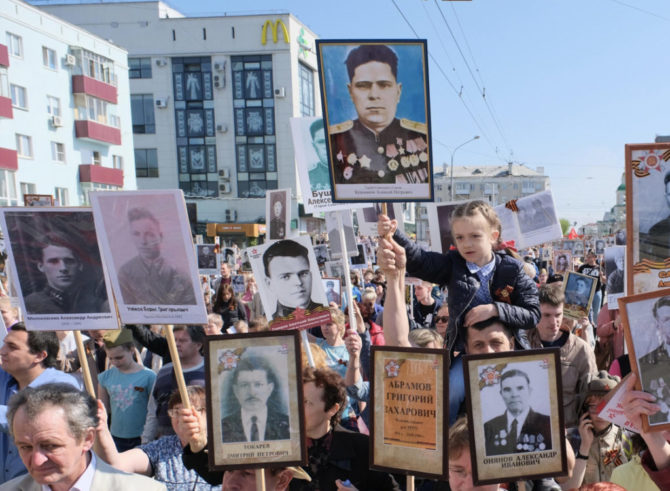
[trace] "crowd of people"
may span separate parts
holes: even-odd
[[[588,249],[578,265],[559,262],[556,272],[540,246],[519,253],[501,242],[501,223],[490,205],[476,200],[456,207],[450,220],[455,248],[444,254],[427,251],[398,229],[396,221],[380,215],[375,263],[351,272],[352,292],[333,291],[334,281],[327,288],[331,321],[309,330],[310,357],[303,353],[304,435],[307,441],[308,464],[263,470],[266,490],[405,490],[405,477],[369,468],[369,451],[371,346],[436,348],[448,352],[448,480],[416,479],[416,490],[521,489],[520,484],[501,478],[499,483],[474,487],[463,355],[559,348],[562,392],[550,395],[562,407],[568,474],[526,480],[528,490],[615,489],[670,490],[670,433],[640,430],[638,435],[597,416],[602,401],[612,390],[621,389],[626,418],[641,429],[641,417],[658,415],[662,404],[651,394],[635,390],[635,375],[620,381],[632,371],[625,348],[621,318],[601,292],[608,281],[603,272],[601,256]],[[266,331],[268,323],[253,274],[243,266],[243,254],[235,245],[215,276],[202,276],[202,291],[209,314],[207,326],[174,326],[174,336],[190,404],[188,410],[179,391],[163,326],[127,325],[118,331],[86,331],[84,349],[94,383],[95,397],[82,392],[81,366],[69,332],[28,331],[8,297],[0,297],[0,312],[8,331],[0,352],[0,489],[83,489],[256,490],[256,469],[242,469],[214,472],[208,467],[207,395],[203,347],[207,336]],[[485,424],[487,454],[498,455],[552,447],[548,421],[522,398],[533,390],[525,373],[508,369],[499,382],[505,405],[501,415]],[[237,442],[290,439],[289,425],[263,409],[276,384],[261,362],[250,359],[239,365],[231,384],[240,406]],[[577,319],[564,318],[564,275],[573,269],[598,281],[588,316]],[[517,442],[534,430],[536,446],[516,447]],[[408,302],[406,284],[414,285]],[[595,488],[596,483],[611,483],[608,488]]]

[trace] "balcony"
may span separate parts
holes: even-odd
[[[80,183],[88,183],[86,182],[104,184],[119,187],[123,187],[124,178],[122,169],[116,169],[93,164],[80,164],[79,169]]]
[[[17,151],[15,150],[0,147],[0,169],[10,170],[14,171],[18,170],[18,160]]]
[[[117,89],[115,86],[98,80],[84,75],[73,75],[72,80],[72,90],[73,94],[87,94],[114,104],[117,104]]]
[[[116,145],[121,145],[121,133],[120,129],[102,124],[89,120],[77,120],[75,123],[75,131],[76,137],[93,141]]]
[[[0,118],[13,118],[12,102],[11,98],[5,97],[0,96]]]
[[[9,62],[9,57],[8,50],[7,46],[0,44],[0,66],[9,67],[10,63]]]

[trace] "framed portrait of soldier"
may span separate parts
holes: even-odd
[[[240,294],[240,295],[244,293],[246,288],[244,275],[239,274],[231,276],[231,285],[235,294]]]
[[[573,246],[573,257],[578,258],[584,256],[585,251],[584,242],[583,240],[575,240]]]
[[[320,265],[325,264],[330,258],[329,252],[328,245],[324,244],[320,244],[313,247],[317,263]]]
[[[363,236],[378,236],[377,228],[378,216],[382,214],[383,208],[382,203],[375,203],[371,205],[356,209],[356,213],[358,225],[359,234]],[[386,203],[386,214],[392,220],[397,220],[399,230],[404,230],[404,221],[402,203]]]
[[[562,232],[556,212],[554,201],[551,191],[545,191],[533,194],[508,203],[505,206],[513,210],[518,221],[522,247],[530,247],[544,242],[548,242],[562,238]]]
[[[563,408],[561,400],[553,395],[562,393],[561,378],[560,350],[556,348],[464,356],[466,400],[470,401],[468,408],[468,425],[471,441],[474,485],[480,485],[528,479],[538,479],[545,476],[562,476],[567,474],[567,464],[563,423]]]
[[[204,346],[207,396],[208,444],[209,468],[218,471],[240,468],[283,467],[306,463],[306,450],[305,439],[300,430],[304,419],[304,414],[301,377],[302,371],[298,331],[281,331],[208,337]]]
[[[572,254],[571,250],[565,249],[561,250],[554,250],[553,259],[553,270],[554,274],[560,274],[565,276],[567,273],[573,270],[572,263]]]
[[[604,261],[607,281],[606,286],[607,300],[608,310],[618,309],[618,305],[617,300],[626,294],[625,254],[625,246],[612,246],[604,249]]]
[[[324,122],[332,188],[332,201],[337,202],[392,201],[433,201],[433,193],[427,51],[426,40],[316,40],[316,45]]]
[[[606,241],[603,239],[596,239],[595,242],[595,251],[596,255],[603,255],[605,252]]]
[[[271,330],[290,329],[305,329],[317,326],[330,320],[330,314],[323,285],[320,279],[319,267],[313,251],[310,237],[305,235],[264,244],[246,249],[257,284],[263,308]]]
[[[11,278],[23,312],[26,325],[29,330],[112,329],[118,328],[114,307],[112,292],[106,277],[96,236],[96,229],[92,211],[79,208],[51,208],[37,207],[29,210],[22,208],[1,208],[1,218]]]
[[[332,277],[323,277],[322,281],[326,295],[327,302],[330,304],[332,302],[338,305],[342,305],[341,288],[341,282],[340,278]]]
[[[344,266],[341,261],[337,260],[338,261],[327,261],[325,264],[325,269],[327,277],[339,278],[344,279]]]
[[[619,298],[618,302],[632,371],[637,375],[636,388],[652,394],[656,397],[655,403],[660,406],[660,410],[652,415],[642,418],[643,430],[648,431],[670,430],[670,288]]]
[[[597,278],[587,275],[570,271],[564,276],[563,285],[563,292],[565,297],[563,309],[564,316],[575,319],[579,319],[588,316],[597,284]]]
[[[304,117],[300,118],[291,118],[290,123],[296,164],[302,192],[304,209],[306,213],[313,213],[351,208],[347,203],[333,203],[331,197],[332,192],[329,168],[325,129],[322,117]]]
[[[670,143],[657,143],[655,144],[629,144],[625,145],[626,209],[626,262],[628,294],[637,294],[670,287],[670,201]],[[617,232],[617,244],[619,240]]]
[[[208,274],[217,274],[220,270],[221,255],[216,253],[214,244],[196,244],[196,250],[199,274],[207,275]]]
[[[521,231],[519,227],[519,222],[515,212],[505,204],[502,204],[494,207],[494,210],[498,216],[501,224],[501,241],[506,242],[513,241],[515,247],[520,248],[523,243]]]
[[[54,206],[54,199],[52,195],[38,194],[24,194],[24,206],[29,207],[47,207]]]
[[[574,250],[575,242],[577,241],[573,240],[564,240],[561,245],[562,249],[572,252]]]
[[[448,410],[448,366],[447,354],[444,350],[374,346],[371,351],[370,404],[375,410],[370,412],[371,468],[385,472],[404,473],[437,479],[446,479],[448,472],[447,456]]]
[[[290,231],[290,216],[291,194],[290,189],[282,189],[280,190],[267,191],[266,196],[266,235],[271,240],[280,240],[286,238]]]
[[[107,191],[90,193],[91,202],[103,261],[109,274],[122,323],[129,324],[206,324],[207,314],[198,274],[196,254],[192,242],[183,194],[180,190],[144,190],[140,191]]]

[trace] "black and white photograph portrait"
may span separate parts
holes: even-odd
[[[339,278],[344,279],[344,266],[341,261],[337,260],[338,261],[329,261],[325,263],[326,274],[328,277]]]
[[[270,240],[280,240],[286,238],[290,227],[290,210],[291,196],[290,189],[282,189],[280,190],[267,191],[266,196],[266,221],[267,231],[266,233]]]
[[[560,232],[560,225],[556,213],[551,191],[544,191],[529,196],[518,199],[516,202],[518,209],[518,217],[521,233],[527,235],[558,226]],[[557,237],[552,235],[552,237],[544,240],[546,242],[561,237],[560,233]]]
[[[305,328],[320,325],[325,313],[329,317],[328,304],[309,236],[299,236],[292,239],[287,239],[252,247],[247,250],[255,278],[256,277],[263,308],[272,329],[301,327]]]
[[[73,208],[38,208],[29,210],[13,208],[2,208],[2,226],[10,266],[18,293],[28,329],[43,330],[68,329],[113,329],[117,327],[113,307],[112,293],[104,274],[92,211]],[[83,314],[100,314],[87,319]]]
[[[373,200],[402,201],[432,201],[432,170],[429,127],[428,70],[426,41],[344,41],[316,40],[324,119],[328,135],[327,139],[333,189],[333,201],[361,202]]]
[[[300,425],[303,409],[298,373],[300,366],[297,332],[259,333],[211,337],[206,345],[206,371],[208,379],[209,405],[208,411],[210,466],[218,468],[243,464],[258,464],[269,463],[271,467],[278,462],[301,460],[302,450],[300,434]],[[265,445],[248,445],[254,442],[261,442]]]
[[[196,247],[198,266],[198,270],[199,274],[216,274],[220,269],[220,255],[216,254],[215,248],[215,244],[198,244]]]
[[[178,190],[114,191],[92,192],[90,196],[104,262],[112,283],[121,318],[124,323],[143,323],[206,324],[206,312],[198,274],[195,252],[193,245],[182,192]]]
[[[358,254],[350,258],[350,263],[351,269],[365,269],[368,267],[368,263],[365,248],[362,243],[357,244]]]
[[[574,240],[573,252],[573,256],[577,258],[583,257],[585,252],[584,242],[581,240],[576,240],[575,242]]]
[[[342,305],[341,290],[341,283],[339,278],[329,277],[323,277],[322,280],[324,287],[326,295],[327,300],[329,304],[332,302],[338,305]]]
[[[231,276],[231,285],[235,294],[243,294],[245,291],[245,279],[244,275],[239,274]]]
[[[625,295],[626,278],[625,273],[625,246],[612,246],[605,249],[604,255],[606,275],[607,280],[606,287],[607,297],[608,301],[607,304],[610,309],[617,309],[618,305],[617,300]]]
[[[619,301],[627,347],[632,370],[638,375],[638,385],[643,391],[653,394],[656,398],[655,404],[660,405],[660,410],[643,419],[643,426],[646,431],[651,427],[655,430],[670,429],[670,290],[665,289],[632,296],[623,297]]]
[[[469,410],[470,422],[471,448],[475,449],[476,472],[473,481],[477,484],[515,480],[518,476],[536,476],[548,473],[553,467],[555,474],[564,471],[565,447],[562,425],[563,421],[562,402],[552,395],[561,392],[559,350],[555,348],[520,352],[511,352],[464,356],[464,370],[466,374],[466,396],[471,402]],[[513,456],[511,460],[505,460],[504,456]],[[504,465],[513,461],[517,465]],[[524,458],[516,458],[522,453]]]
[[[596,255],[600,255],[604,254],[605,250],[606,242],[604,239],[596,239],[595,242],[595,251]]]
[[[326,218],[325,222],[328,235],[328,242],[330,254],[330,258],[337,259],[342,257],[342,252],[339,223],[337,218],[338,214],[341,216],[342,229],[344,230],[345,240],[347,252],[347,256],[354,256],[358,254],[357,244],[353,224],[353,217],[350,210],[339,210],[325,213]]]
[[[597,284],[597,278],[592,276],[587,275],[574,272],[568,272],[563,281],[565,298],[564,305],[564,315],[572,318],[579,319],[585,316],[588,316]]]

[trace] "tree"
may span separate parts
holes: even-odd
[[[568,220],[564,218],[560,218],[559,221],[561,227],[562,233],[562,235],[566,235],[567,234],[569,230],[570,224],[569,220]]]

